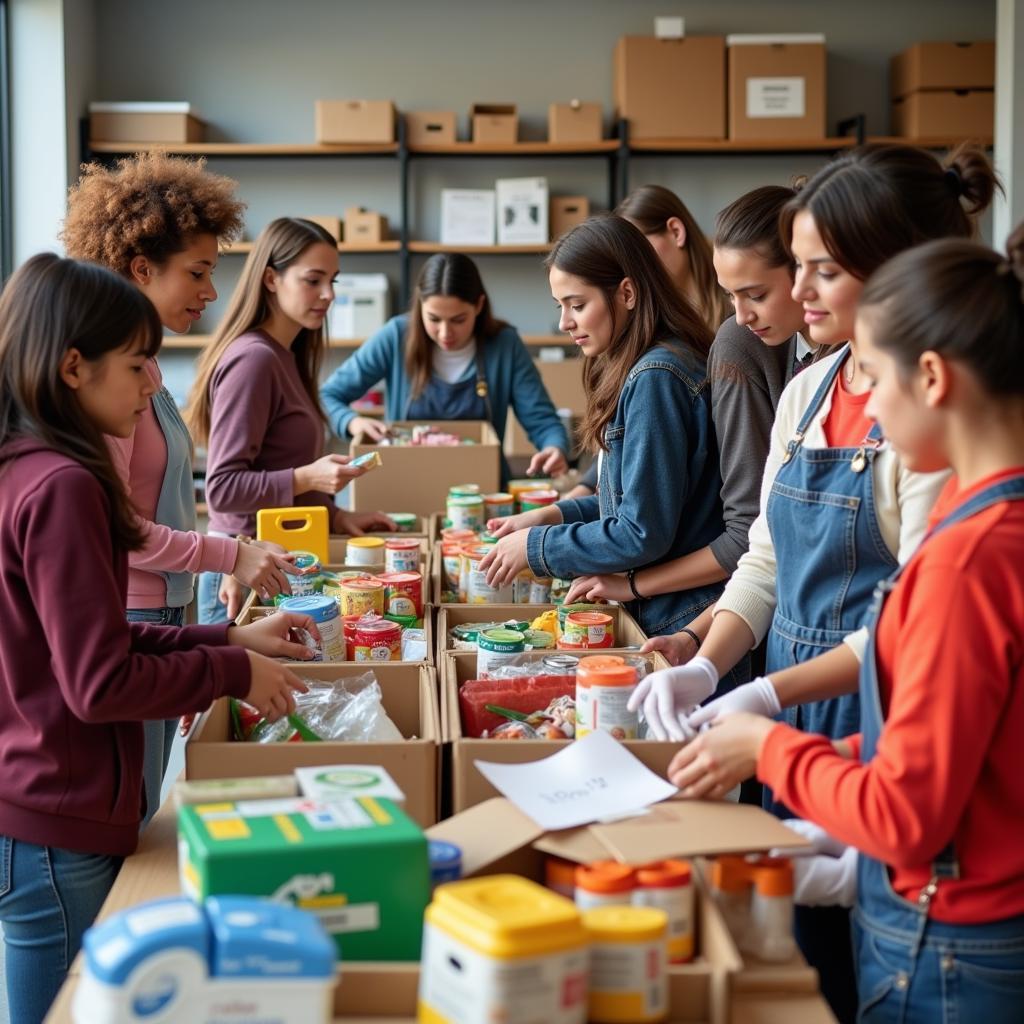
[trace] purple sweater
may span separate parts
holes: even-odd
[[[127,623],[124,614],[128,572],[128,555],[113,550],[109,529],[109,506],[97,479],[79,463],[36,442],[22,441],[9,445],[0,464],[0,774],[0,833],[28,842],[89,853],[123,856],[134,851],[142,812],[143,719],[167,719],[203,709],[222,695],[245,696],[251,683],[248,656],[242,648],[228,646],[225,626],[161,627]]]
[[[300,379],[294,354],[259,330],[241,335],[225,350],[211,380],[211,423],[208,449],[206,495],[210,510],[209,529],[229,534],[255,534],[256,511],[263,508],[326,505],[333,516],[335,506],[333,496],[322,492],[293,493],[293,469],[315,462],[324,453],[325,427]]]

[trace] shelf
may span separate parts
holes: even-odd
[[[604,139],[597,142],[575,143],[562,143],[543,141],[507,143],[481,143],[468,141],[437,145],[422,144],[409,146],[410,155],[437,156],[565,156],[607,155],[618,151],[619,143],[617,139]]]
[[[399,240],[387,240],[379,243],[360,243],[338,242],[337,247],[339,252],[353,254],[398,253],[402,247]],[[223,255],[247,254],[251,252],[254,245],[254,241],[242,241],[231,244],[222,251]]]
[[[972,138],[941,136],[932,136],[917,138],[912,138],[888,136],[871,136],[866,141],[870,143],[885,143],[909,145],[927,149],[941,150],[954,148],[964,142],[968,142],[987,148],[992,148],[994,140],[991,135],[983,135]]]
[[[408,246],[409,252],[425,254],[457,252],[467,254],[517,254],[521,255],[538,254],[545,254],[550,251],[551,243],[539,245],[517,245],[513,246],[485,245],[449,245],[437,242],[417,241],[411,241]]]
[[[89,141],[89,148],[93,153],[116,154],[157,151],[180,155],[236,157],[349,156],[387,156],[398,153],[398,143],[325,145],[321,144],[273,144],[251,143],[159,143],[111,142]]]
[[[738,140],[675,139],[669,138],[662,139],[630,140],[629,147],[631,153],[704,153],[723,154],[738,153],[811,152],[830,153],[838,149],[851,148],[857,143],[853,137],[832,137],[822,139]]]

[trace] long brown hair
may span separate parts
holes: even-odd
[[[405,344],[405,370],[410,383],[410,394],[413,399],[421,394],[431,377],[433,344],[424,326],[422,304],[425,299],[435,296],[453,297],[474,306],[482,299],[482,306],[475,319],[474,336],[478,343],[484,343],[509,325],[495,318],[477,266],[469,257],[458,253],[444,253],[431,256],[421,270],[413,295]]]
[[[612,420],[628,370],[650,349],[661,343],[681,343],[706,360],[713,338],[712,331],[680,293],[644,235],[628,221],[614,214],[591,218],[559,238],[544,264],[570,274],[603,291],[608,311],[613,319],[613,340],[607,351],[585,361],[583,377],[588,406],[581,428],[581,444],[590,451],[607,448],[604,438],[605,427]],[[635,306],[624,323],[615,323],[612,297],[624,278],[631,279],[636,295]]]
[[[336,250],[337,241],[318,224],[299,218],[278,218],[270,223],[259,235],[245,263],[240,279],[214,337],[200,357],[185,416],[195,442],[205,444],[209,436],[211,411],[210,383],[225,350],[240,336],[259,327],[269,319],[272,312],[267,290],[264,285],[264,274],[268,266],[281,274],[300,258],[311,245],[323,243]],[[319,417],[326,422],[319,400],[318,387],[320,369],[327,340],[326,320],[318,330],[302,328],[291,347],[303,387]]]
[[[109,503],[111,539],[115,547],[126,551],[140,548],[143,540],[139,519],[111,459],[105,437],[60,377],[60,364],[72,346],[90,363],[139,341],[148,358],[157,355],[162,339],[161,323],[152,304],[129,281],[100,266],[45,253],[32,257],[11,276],[0,298],[0,448],[22,438],[34,439],[81,464],[96,477]]]
[[[732,312],[727,299],[718,284],[713,262],[711,246],[690,211],[678,196],[668,189],[657,185],[645,185],[632,190],[615,210],[616,214],[634,223],[646,236],[668,232],[667,221],[674,217],[682,222],[686,235],[684,247],[689,257],[689,266],[696,296],[697,312],[714,334]]]

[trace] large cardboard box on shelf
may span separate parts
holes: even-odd
[[[995,44],[993,40],[969,42],[921,42],[913,45],[892,58],[890,64],[890,94],[895,99],[923,90],[992,89],[995,83]]]
[[[339,99],[334,100],[318,99],[315,103],[315,136],[318,144],[383,144],[395,142],[395,108],[391,100]]]
[[[590,215],[590,203],[588,198],[583,196],[553,196],[550,200],[549,225],[550,237],[552,241],[587,219]]]
[[[535,365],[546,389],[556,409],[568,409],[573,419],[582,417],[586,411],[586,396],[583,384],[584,359],[577,357],[570,357],[562,360],[535,360]],[[522,426],[510,408],[506,423],[504,450],[507,457],[529,456],[535,453],[537,449],[528,438]]]
[[[925,91],[913,93],[893,102],[891,110],[891,129],[893,134],[911,139],[937,136],[976,140],[982,142],[991,141],[994,131],[994,92],[990,90],[959,90],[955,91]]]
[[[342,237],[342,221],[341,217],[330,215],[305,215],[301,218],[317,224],[326,230],[337,241],[341,241]]]
[[[600,142],[603,137],[603,113],[601,103],[582,102],[574,100],[569,103],[553,103],[549,105],[548,116],[548,141],[554,143],[589,143]]]
[[[203,141],[205,124],[194,112],[188,102],[95,102],[89,104],[90,122],[90,140],[94,142],[126,142],[179,144]]]
[[[473,142],[492,144],[514,144],[518,139],[518,116],[516,104],[494,104],[476,103],[471,106],[470,115],[471,138]]]
[[[614,50],[614,91],[617,116],[628,120],[630,141],[664,138],[695,139],[724,139],[726,131],[725,42],[722,36],[689,36],[682,38],[662,38],[642,36],[624,36],[619,39]]]
[[[457,128],[456,113],[452,111],[411,111],[404,113],[406,132],[406,143],[410,146],[435,145],[446,145],[455,144],[457,137]]]
[[[823,139],[826,134],[826,53],[824,36],[809,34],[789,35],[731,35],[726,38],[728,62],[728,107],[729,138],[740,140],[802,139]]]
[[[406,796],[405,811],[423,827],[436,822],[439,808],[439,759],[440,727],[435,670],[423,664],[386,663],[378,665],[331,663],[301,665],[300,676],[327,681],[343,678],[354,678],[372,669],[382,691],[384,708],[405,739],[391,742],[306,742],[263,744],[231,740],[228,699],[218,700],[198,721],[185,746],[186,779],[234,778],[288,774],[298,767],[338,764],[367,764],[384,766]]]
[[[485,421],[432,421],[435,428],[473,442],[452,447],[408,446],[382,446],[369,443],[361,436],[353,440],[350,451],[353,458],[375,449],[380,452],[383,466],[352,481],[349,487],[351,508],[356,511],[399,509],[426,516],[445,506],[449,487],[462,483],[479,483],[483,494],[498,491],[500,479],[500,442],[491,424]],[[400,428],[410,428],[416,424],[401,420],[391,425]]]

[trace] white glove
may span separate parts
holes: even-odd
[[[705,657],[697,656],[685,665],[657,671],[645,676],[629,699],[628,705],[629,711],[637,711],[641,706],[649,730],[657,740],[685,741],[693,738],[694,730],[687,725],[686,718],[689,710],[713,694],[719,680],[719,674],[713,663]]]
[[[769,855],[791,857],[794,873],[794,903],[807,906],[837,906],[852,907],[856,899],[858,849],[841,843],[816,824],[800,819],[787,819],[782,823],[811,842],[812,846],[808,852],[777,849],[771,850]]]
[[[695,730],[719,717],[736,712],[748,712],[772,718],[782,710],[777,695],[769,677],[759,677],[749,682],[741,685],[720,697],[699,708],[689,716],[688,723]]]
[[[771,856],[795,857],[819,855],[826,855],[833,858],[838,858],[850,847],[836,839],[815,823],[802,819],[785,819],[781,822],[788,828],[809,841],[811,845],[810,850],[773,850]]]

